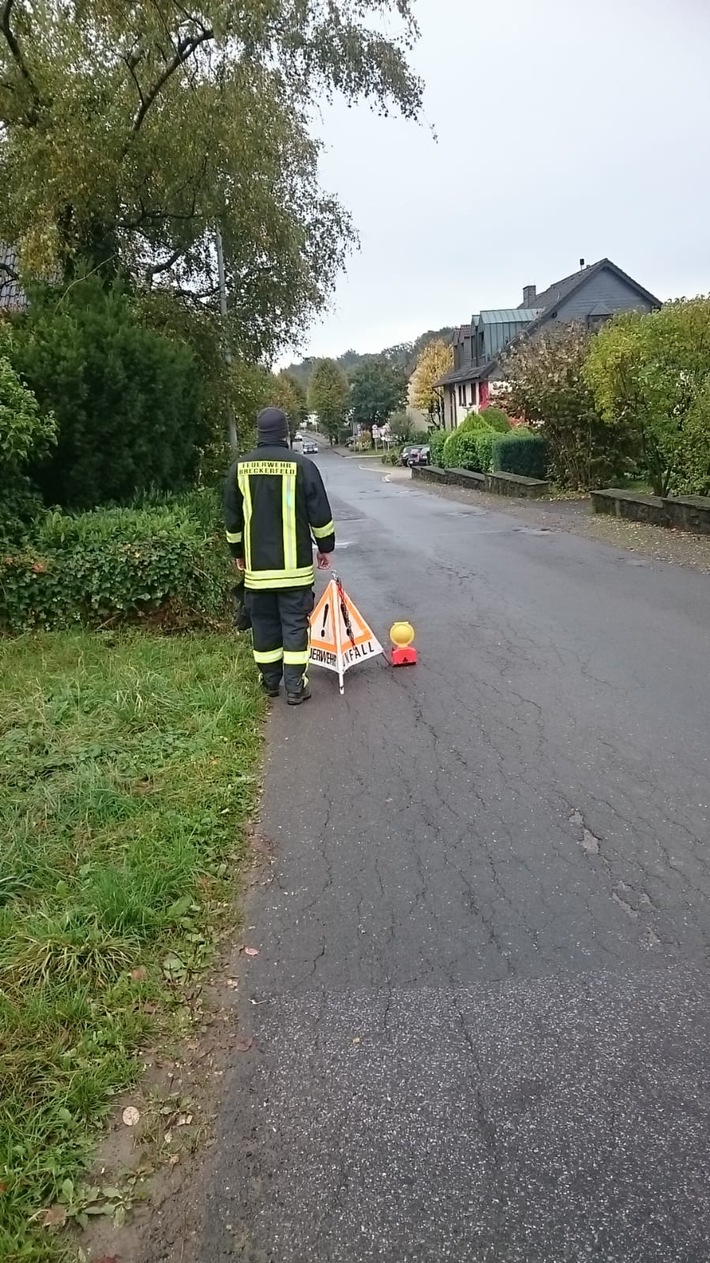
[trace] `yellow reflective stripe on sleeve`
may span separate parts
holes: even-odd
[[[261,651],[253,650],[253,655],[254,659],[257,664],[266,664],[275,663],[281,661],[284,656],[284,651],[280,648],[269,651]]]
[[[248,571],[251,566],[251,522],[253,510],[249,477],[243,466],[238,466],[238,485],[243,497],[245,566]]]
[[[295,492],[296,484],[294,467],[293,474],[289,471],[282,476],[282,518],[284,561],[284,570],[294,571],[297,567],[296,519],[295,506]]]
[[[228,543],[233,544],[238,544],[242,542],[243,534],[242,532],[233,532],[227,531],[226,536]]]
[[[285,665],[305,665],[308,663],[310,651],[307,649],[303,651],[294,651],[284,650],[283,655],[283,660]]]
[[[320,527],[311,527],[313,537],[317,540],[327,537],[329,535],[334,533],[334,522],[332,520],[324,526]]]

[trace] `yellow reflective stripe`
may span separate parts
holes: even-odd
[[[253,654],[255,662],[261,664],[267,664],[281,661],[284,656],[284,651],[280,648],[269,651],[261,651],[253,650]]]
[[[243,499],[245,563],[247,571],[251,566],[251,522],[253,510],[250,484],[248,475],[243,467],[238,465],[238,483]]]
[[[307,665],[309,658],[309,649],[302,651],[294,651],[284,650],[283,655],[283,660],[285,665]]]
[[[287,572],[283,571],[273,572],[246,572],[245,577],[245,585],[248,589],[255,590],[312,586],[314,579],[314,573],[313,566],[302,570]]]
[[[233,532],[227,531],[226,534],[227,541],[231,544],[238,544],[242,542],[243,535],[242,532]]]
[[[296,517],[295,510],[295,467],[292,474],[290,470],[282,479],[282,516],[284,559],[284,569],[291,571],[297,569]]]
[[[315,540],[324,538],[329,535],[334,533],[334,522],[332,520],[324,526],[320,527],[311,527],[312,534]]]
[[[252,570],[247,567],[246,572],[247,578],[263,586],[269,586],[272,582],[284,579],[296,584],[314,577],[314,568],[312,564],[303,567],[285,568],[274,570]]]

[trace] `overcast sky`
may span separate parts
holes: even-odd
[[[524,284],[535,283],[541,289],[586,262],[607,256],[661,298],[710,291],[710,5],[707,0],[416,0],[422,35],[413,59],[426,84],[426,125],[376,118],[364,108],[331,107],[319,126],[328,147],[322,162],[322,183],[352,211],[362,244],[339,282],[332,311],[309,332],[305,353],[334,356],[350,348],[372,352],[440,326],[465,322],[479,309],[518,305]]]

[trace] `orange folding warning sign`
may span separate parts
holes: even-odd
[[[344,690],[344,673],[355,664],[382,654],[383,648],[366,622],[346,593],[338,577],[334,576],[328,584],[311,617],[311,637],[310,662],[338,673],[341,694]]]

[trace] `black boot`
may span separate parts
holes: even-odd
[[[311,699],[311,691],[308,684],[304,684],[297,693],[287,693],[287,704],[290,706],[297,706],[301,704],[305,701]]]

